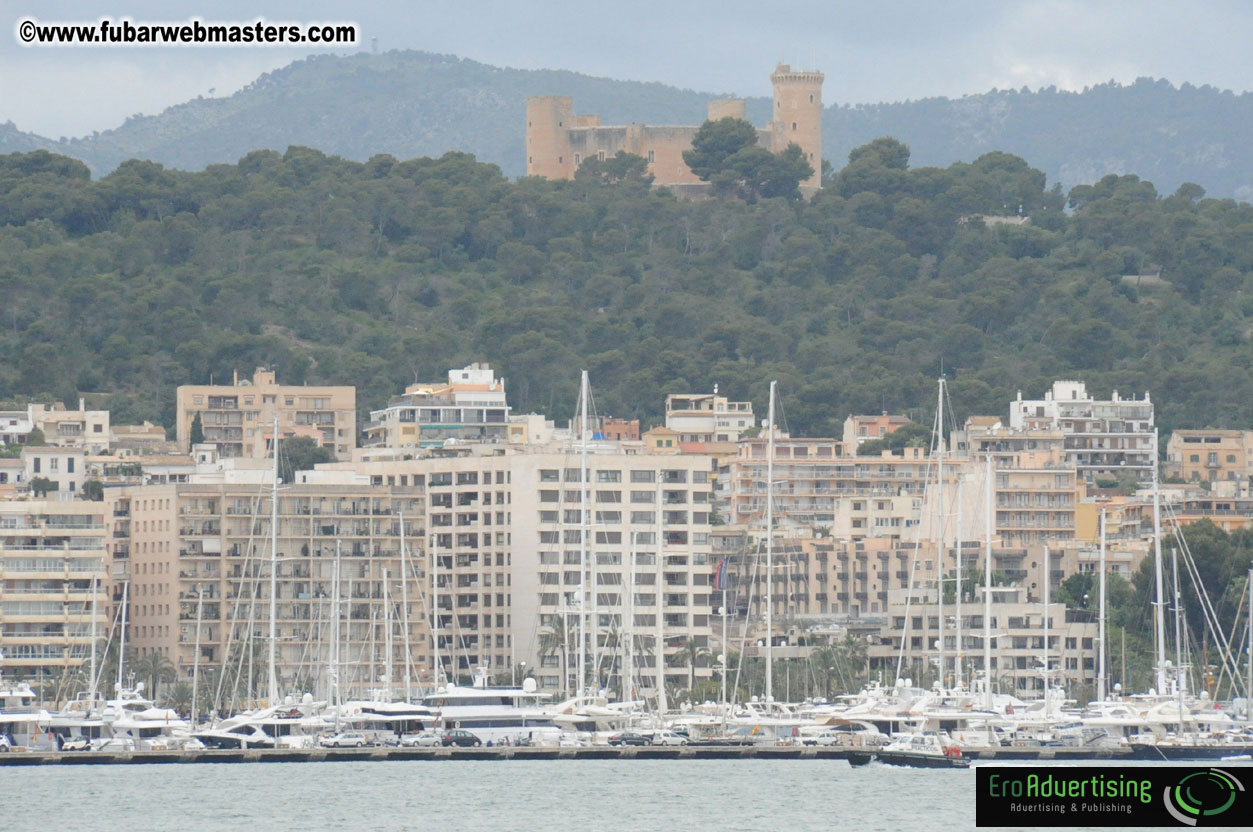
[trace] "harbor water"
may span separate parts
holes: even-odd
[[[600,832],[678,829],[759,832],[766,830],[887,830],[897,832],[974,829],[974,770],[907,769],[873,765],[854,768],[839,760],[747,760],[400,761],[388,762],[33,766],[0,769],[2,829],[183,830],[246,830],[252,832],[299,830],[523,830],[586,829]]]

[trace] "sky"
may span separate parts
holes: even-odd
[[[780,61],[824,71],[826,104],[857,104],[982,93],[994,88],[1055,87],[1074,90],[1112,80],[1127,83],[1144,76],[1242,91],[1253,89],[1253,53],[1246,46],[1253,24],[1253,3],[1248,0],[908,0],[753,0],[637,0],[609,5],[568,0],[419,0],[349,4],[312,0],[218,0],[208,3],[60,0],[3,0],[0,9],[0,120],[51,138],[79,136],[116,127],[134,113],[152,114],[198,96],[228,96],[262,74],[310,54],[308,47],[225,48],[51,47],[22,46],[17,35],[19,21],[95,23],[102,17],[139,22],[187,21],[196,16],[207,22],[354,22],[362,33],[361,46],[326,51],[413,49],[456,55],[500,67],[563,69],[626,80],[653,81],[704,92],[741,96],[769,96],[768,72]]]

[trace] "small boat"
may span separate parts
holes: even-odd
[[[962,768],[970,766],[970,759],[962,754],[960,747],[944,732],[926,731],[903,735],[880,749],[850,752],[848,758],[851,765],[862,765],[872,759],[887,765],[932,768]]]

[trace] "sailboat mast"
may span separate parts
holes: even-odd
[[[1097,700],[1102,701],[1106,700],[1107,679],[1106,654],[1106,509],[1102,508],[1100,514],[1099,586],[1098,653]]]
[[[410,643],[410,632],[408,612],[409,604],[407,588],[407,561],[404,516],[401,512],[400,517],[401,592],[402,596],[401,607],[402,626],[404,635],[405,680],[404,685],[405,697],[404,701],[409,703],[412,699],[412,655]]]
[[[665,687],[665,673],[664,608],[664,570],[663,566],[664,556],[664,534],[662,518],[662,489],[661,474],[659,471],[656,490],[657,510],[655,521],[656,525],[657,550],[655,566],[656,610],[655,662],[657,685],[657,715],[659,719],[664,716],[668,708]]]
[[[985,707],[991,711],[993,703],[992,692],[991,660],[992,566],[992,523],[995,492],[991,449],[989,448],[985,463],[986,494],[985,519],[984,607],[984,636],[983,640],[984,656],[983,662],[985,695]]]
[[[963,567],[962,510],[963,476],[959,475],[957,485],[956,545],[956,577],[955,610],[956,646],[954,662],[955,666],[955,686],[962,687],[963,683],[963,623],[962,619]]]
[[[589,567],[587,546],[588,524],[587,502],[588,498],[587,481],[587,425],[588,373],[584,370],[581,375],[579,408],[580,412],[579,430],[580,444],[580,583],[582,594],[579,611],[579,685],[578,696],[586,695],[588,688],[587,639],[588,622],[587,618],[589,605],[588,578]],[[593,600],[595,596],[595,587],[591,587],[591,594]],[[658,512],[661,509],[659,496]]]
[[[1049,716],[1050,689],[1051,685],[1049,651],[1050,613],[1051,555],[1049,547],[1045,544],[1043,560],[1043,607],[1044,611],[1043,624],[1043,664],[1044,700],[1044,716],[1047,728]]]
[[[767,706],[773,702],[773,568],[773,467],[775,451],[775,401],[777,380],[770,383],[770,394],[768,410],[768,443],[767,466],[766,501],[766,646],[765,692]]]
[[[277,656],[277,580],[278,558],[277,553],[278,527],[278,515],[279,435],[279,419],[276,399],[275,406],[273,444],[273,473],[272,492],[270,574],[268,661],[268,682],[267,695],[270,707],[278,703],[278,686],[276,662]]]
[[[98,586],[98,576],[93,576],[92,583],[92,590],[90,652],[89,700],[89,708],[94,707],[96,700],[98,682],[97,677],[97,638]]]
[[[945,630],[945,618],[943,588],[945,572],[946,539],[944,533],[943,488],[944,454],[944,417],[943,413],[945,380],[942,375],[938,384],[936,424],[937,472],[936,504],[937,576],[938,642],[938,661],[939,681],[943,686],[946,669]]]
[[[1253,567],[1248,572],[1246,583],[1248,597],[1247,616],[1247,636],[1248,648],[1246,668],[1246,721],[1253,727]]]
[[[438,689],[442,672],[439,637],[440,623],[440,615],[438,589],[438,569],[439,563],[437,535],[432,535],[431,542],[432,612],[433,670],[433,687]],[[563,619],[563,633],[565,623]]]
[[[1179,735],[1182,736],[1184,729],[1184,709],[1185,681],[1182,662],[1182,650],[1180,590],[1177,564],[1178,558],[1178,546],[1172,548],[1172,574],[1174,609],[1175,649],[1175,683],[1179,714]]]
[[[335,557],[332,568],[332,590],[331,617],[332,625],[330,659],[328,678],[332,687],[328,692],[328,699],[334,703],[335,725],[338,733],[342,702],[340,695],[340,596],[341,550],[340,541],[337,539]]]
[[[628,571],[628,581],[625,596],[626,608],[623,619],[620,635],[620,640],[623,651],[623,662],[620,701],[625,702],[633,700],[634,661],[633,650],[633,631],[635,615],[634,611],[636,555],[636,533],[631,530]]]
[[[129,581],[125,581],[123,585],[123,592],[121,612],[121,620],[118,667],[118,671],[116,689],[117,694],[120,695],[121,690],[124,679],[124,671],[126,640],[128,595]]]
[[[199,667],[201,631],[203,607],[203,588],[201,585],[198,589],[198,597],[196,627],[196,631],[194,643],[192,696],[191,713],[191,723],[193,728],[197,725],[198,708],[198,673]]]
[[[385,637],[384,644],[386,657],[383,670],[387,682],[386,697],[384,701],[391,703],[394,689],[394,650],[392,616],[392,606],[390,598],[390,579],[388,569],[383,569]]]
[[[1165,640],[1163,572],[1161,544],[1160,505],[1160,495],[1156,459],[1158,444],[1157,430],[1155,428],[1153,443],[1153,509],[1156,600],[1154,606],[1156,629],[1156,671],[1157,689],[1160,694],[1164,694],[1166,689],[1165,666]]]

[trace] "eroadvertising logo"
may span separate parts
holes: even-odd
[[[1253,826],[1253,805],[1242,782],[1251,776],[1253,769],[1244,769],[1188,766],[1120,767],[1072,766],[1053,768],[979,766],[976,770],[976,825],[982,827],[1011,826],[1067,827],[1080,826],[1107,827],[1182,826]]]

